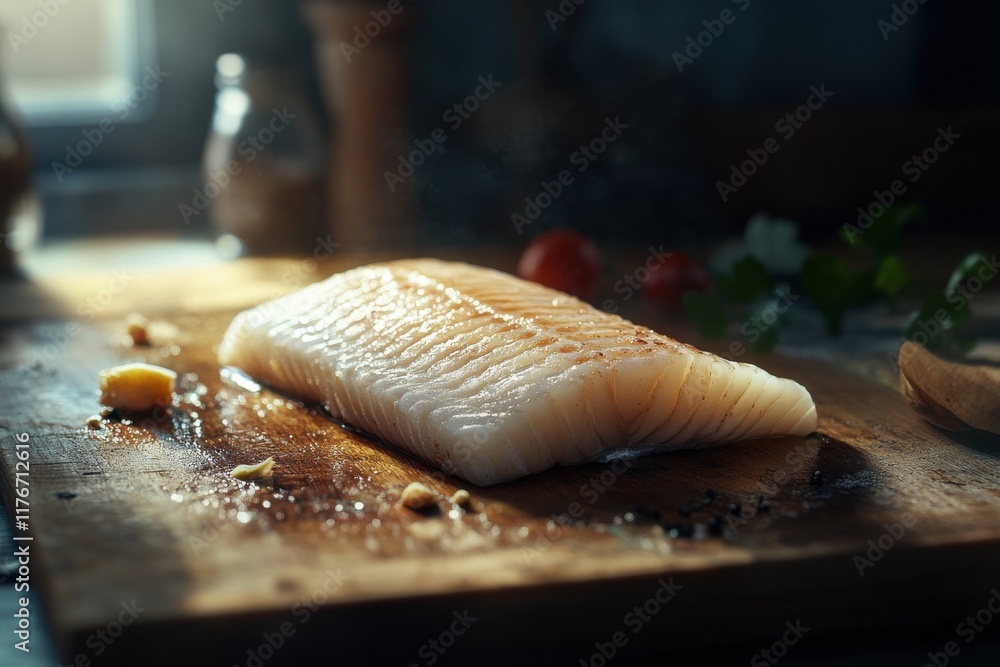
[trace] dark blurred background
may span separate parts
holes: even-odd
[[[371,12],[386,11],[389,2],[270,2],[259,0],[79,0],[66,6],[30,39],[16,46],[10,32],[25,34],[22,19],[41,6],[33,0],[4,0],[6,83],[33,145],[36,182],[43,199],[46,238],[156,230],[195,236],[212,233],[208,214],[184,220],[178,209],[201,183],[202,161],[216,103],[216,57],[231,51],[258,65],[292,68],[301,74],[304,97],[322,123],[318,136],[329,166],[341,159],[340,174],[358,163],[343,137],[360,132],[389,160],[365,167],[375,179],[439,127],[448,137],[395,192],[379,182],[358,206],[386,197],[400,200],[418,243],[523,243],[511,219],[566,168],[574,180],[525,230],[526,234],[566,224],[603,239],[703,242],[738,233],[747,217],[759,211],[794,218],[810,238],[827,238],[898,178],[907,184],[901,201],[923,203],[931,213],[925,232],[983,232],[996,229],[993,191],[998,182],[997,148],[1000,131],[1000,4],[986,0],[806,3],[789,0],[654,0],[518,1],[400,0],[401,11],[353,58],[356,77],[343,77],[347,57],[342,48],[317,49],[317,5],[334,6],[344,13],[337,34],[349,37]],[[148,66],[170,73],[122,120],[103,139],[72,173],[58,175],[53,166],[110,112],[51,100],[47,109],[34,108],[28,90],[48,77],[64,90],[74,62],[110,48],[111,36],[132,46],[117,54],[139,86]],[[364,110],[337,114],[337,104],[367,95],[391,100],[406,120],[362,127]],[[718,185],[772,136],[780,148],[723,202]],[[599,136],[608,117],[629,126],[580,174],[570,162],[575,150]],[[914,182],[903,164],[932,145],[941,127],[961,136]],[[834,93],[793,134],[775,124],[809,99],[811,86]],[[475,93],[481,76],[502,83],[453,130],[445,112]],[[399,220],[390,218],[373,222],[386,240]],[[338,212],[327,210],[327,222],[337,229]],[[106,26],[82,28],[81,21],[105,21]]]
[[[91,349],[68,333],[136,311],[172,312],[194,317],[256,302],[316,279],[315,261],[226,273],[208,239],[238,238],[238,245],[216,244],[225,256],[294,252],[326,261],[334,251],[419,245],[486,264],[492,245],[508,253],[548,228],[571,226],[624,254],[609,261],[605,294],[623,267],[646,269],[630,252],[691,246],[700,259],[759,212],[795,220],[807,242],[833,244],[840,228],[888,202],[919,203],[929,214],[906,228],[907,240],[920,236],[913,265],[940,289],[956,260],[979,246],[991,255],[998,229],[994,198],[1000,179],[1000,3],[983,0],[533,0],[0,0],[0,82],[14,125],[0,107],[0,224],[0,276],[14,261],[4,247],[29,248],[40,228],[49,255],[25,272],[36,281],[6,285],[3,318],[59,317],[63,340],[13,332],[11,349],[67,348],[66,361]],[[782,334],[782,352],[831,360],[852,371],[877,358],[872,375],[895,382],[896,368],[883,362],[898,349],[903,311],[895,304],[856,312],[839,343],[827,337],[819,314],[804,308],[794,313],[796,329]],[[199,269],[142,278],[109,309],[64,310],[110,293],[107,272],[148,268],[164,258]],[[984,337],[997,338],[998,308],[977,296],[976,317]],[[940,577],[926,595],[963,604],[970,590],[951,591]],[[995,665],[996,645],[980,641],[962,659]],[[13,629],[14,590],[0,590],[0,613]],[[912,655],[888,650],[859,664],[891,664]],[[870,631],[903,642],[909,633],[888,622]],[[42,635],[36,635],[38,664],[55,664]],[[746,326],[725,344],[750,347]],[[844,283],[831,280],[822,292],[835,301]],[[914,592],[934,579],[913,569]],[[0,664],[16,664],[12,648],[0,647]],[[912,562],[944,563],[950,551]],[[615,289],[614,310],[633,296]],[[954,575],[973,582],[983,567]],[[40,280],[70,265],[61,281]],[[961,486],[946,469],[940,483]],[[0,525],[0,543],[10,545],[9,530]],[[832,654],[824,664],[842,664],[845,656]],[[831,456],[850,447],[835,441]],[[873,617],[863,612],[844,627]],[[268,145],[246,150],[251,138]]]

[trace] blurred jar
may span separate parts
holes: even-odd
[[[224,54],[216,62],[216,82],[218,91],[212,128],[203,159],[203,194],[210,206],[221,253],[231,256],[293,254],[313,251],[323,225],[323,141],[317,121],[302,93],[297,73],[290,69],[252,67],[238,54]]]
[[[32,160],[30,148],[25,134],[6,105],[3,93],[3,82],[0,78],[0,273],[11,273],[15,267],[16,255],[35,244],[40,232],[40,216],[38,212],[37,199],[31,191],[31,172]]]

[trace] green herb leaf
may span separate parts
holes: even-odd
[[[852,223],[846,223],[840,230],[839,235],[843,241],[852,247],[858,247],[862,246],[865,229]]]
[[[760,262],[753,258],[747,257],[736,262],[732,268],[732,276],[718,275],[716,279],[716,285],[721,295],[727,300],[734,303],[749,303],[762,294],[768,291],[771,286],[771,282],[766,269]]]
[[[888,206],[880,216],[863,218],[856,223],[845,225],[841,230],[840,235],[851,247],[867,246],[876,257],[881,259],[900,251],[903,228],[911,222],[926,217],[925,209],[917,204]]]
[[[964,284],[987,260],[986,256],[980,252],[974,252],[969,255],[960,262],[951,275],[945,289],[945,295],[950,297],[956,294],[959,286]]]
[[[807,294],[815,303],[823,315],[827,325],[827,329],[829,333],[839,332],[844,304],[837,288],[843,281],[847,268],[843,259],[832,255],[824,254],[814,254],[804,264],[802,274],[803,287]]]
[[[986,259],[985,255],[977,252],[969,255],[961,261],[951,275],[944,291],[931,293],[924,299],[919,308],[908,317],[904,324],[903,334],[909,339],[929,347],[941,347],[950,346],[965,350],[971,349],[976,343],[976,339],[963,329],[972,319],[971,304],[961,288],[969,278],[975,275]]]
[[[760,331],[759,336],[752,344],[752,349],[758,353],[765,353],[772,350],[779,340],[779,329],[776,322],[774,325]]]
[[[878,293],[890,298],[895,298],[909,281],[909,276],[898,254],[893,254],[885,257],[880,261],[875,273],[874,288]]]
[[[876,257],[882,258],[901,251],[903,228],[910,222],[923,217],[925,213],[922,206],[911,204],[900,206],[889,206],[884,213],[876,219],[863,238]]]
[[[952,322],[949,314],[950,305],[944,294],[940,292],[933,292],[926,296],[920,307],[910,315],[904,323],[903,335],[907,338],[912,340],[921,335],[916,341],[929,346],[945,327],[951,328]]]
[[[959,330],[951,333],[950,338],[950,344],[955,347],[964,352],[968,352],[975,348],[979,341],[973,336],[963,331]]]
[[[874,272],[869,270],[856,272],[849,269],[844,259],[838,256],[818,253],[809,258],[803,268],[802,279],[804,289],[820,310],[826,322],[828,333],[835,336],[840,333],[843,315],[847,308],[867,304],[875,298],[874,283]]]
[[[700,334],[706,337],[720,337],[725,335],[728,321],[724,305],[721,299],[714,295],[694,292],[687,292],[684,296],[684,304],[687,314],[694,320]]]

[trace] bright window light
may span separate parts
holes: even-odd
[[[0,5],[0,24],[3,36],[0,58],[4,66],[5,84],[13,102],[31,124],[72,124],[105,114],[133,90],[140,65],[136,0],[1,0]]]

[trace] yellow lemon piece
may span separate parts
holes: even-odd
[[[126,412],[145,412],[157,407],[166,407],[171,404],[177,375],[174,371],[147,363],[135,362],[100,371],[100,403]]]

